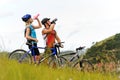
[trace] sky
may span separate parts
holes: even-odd
[[[25,44],[26,40],[24,37],[24,33],[25,25],[23,21],[21,19],[22,16],[26,14],[30,14],[33,16],[39,13],[40,14],[39,19],[41,20],[45,17],[51,18],[51,20],[55,18],[59,19],[58,20],[56,23],[55,29],[57,32],[57,33],[61,39],[61,41],[64,41],[64,48],[61,50],[75,50],[76,47],[82,46],[86,46],[86,48],[88,48],[94,44],[91,43],[96,42],[98,42],[107,38],[120,32],[120,4],[120,0],[0,0],[0,46],[1,52],[2,50],[7,51],[11,51],[18,48],[27,49],[27,47]],[[36,29],[38,40],[39,40],[38,45],[39,46],[44,46],[44,42],[41,33],[42,28],[44,28],[44,26],[41,26],[43,27],[37,30]],[[35,20],[32,24],[37,25],[37,23]]]

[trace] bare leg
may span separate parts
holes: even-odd
[[[41,58],[41,56],[40,55],[36,55],[35,57],[36,61],[36,65],[37,63],[38,65]]]

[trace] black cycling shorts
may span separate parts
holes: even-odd
[[[36,55],[40,55],[40,53],[38,49],[39,48],[33,48],[31,51],[32,56]],[[32,45],[28,45],[28,48],[31,49]],[[37,43],[32,44],[36,47],[37,47]]]

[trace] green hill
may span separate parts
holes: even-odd
[[[98,62],[102,61],[105,62],[116,61],[120,60],[120,33],[119,33],[117,34],[116,34],[99,42],[97,42],[90,48],[88,50],[85,57],[91,60],[93,60],[91,61],[95,63]]]

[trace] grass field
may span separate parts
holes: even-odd
[[[0,80],[120,80],[118,77],[119,76],[115,73],[108,73],[92,72],[84,72],[78,71],[74,69],[68,68],[63,68],[57,69],[49,68],[48,66],[42,65],[36,66],[32,64],[20,64],[14,61],[9,61],[7,58],[7,56],[0,55]]]

